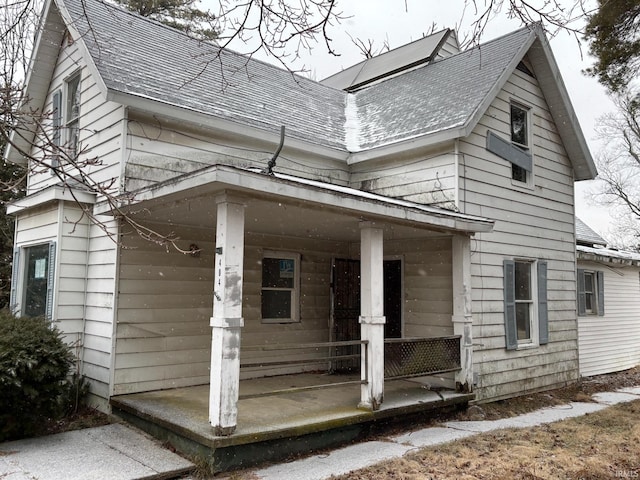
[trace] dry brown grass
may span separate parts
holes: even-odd
[[[640,401],[613,406],[594,414],[528,429],[511,429],[482,434],[440,446],[423,449],[411,454],[336,478],[342,480],[388,479],[406,480],[457,479],[511,479],[534,480],[543,479],[600,480],[620,478],[640,478]]]

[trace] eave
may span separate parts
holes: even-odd
[[[33,209],[52,202],[63,201],[90,205],[96,203],[96,195],[85,191],[70,188],[67,186],[53,185],[8,204],[6,211],[8,215],[17,215],[29,210]]]
[[[492,231],[494,222],[486,218],[473,216],[387,197],[346,187],[279,174],[271,175],[229,166],[215,165],[130,193],[127,198],[134,198],[132,203],[123,202],[120,206],[122,212],[138,209],[147,202],[180,200],[190,196],[215,195],[223,191],[231,191],[251,197],[270,198],[321,206],[355,214],[364,219],[390,221],[420,228],[469,234]],[[97,204],[94,210],[94,214],[111,214],[110,207],[105,201]]]

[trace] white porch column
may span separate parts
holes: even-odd
[[[361,339],[370,342],[366,348],[368,354],[362,356],[361,365],[361,378],[368,381],[361,386],[361,401],[358,407],[374,410],[378,409],[383,400],[384,388],[384,329],[385,319],[384,315],[383,230],[372,222],[364,222],[360,224],[361,230],[361,315],[359,319],[361,326]]]
[[[452,242],[452,266],[453,288],[453,313],[452,320],[454,328],[454,335],[461,335],[461,370],[456,373],[456,386],[458,390],[470,393],[473,389],[473,350],[471,276],[471,260],[470,237],[465,235],[454,235]]]
[[[209,406],[209,420],[217,435],[230,435],[235,431],[237,420],[237,406],[239,391],[240,347],[241,329],[243,325],[242,306],[244,236],[244,205],[225,194],[217,198],[217,215],[213,315],[211,319],[212,335]]]

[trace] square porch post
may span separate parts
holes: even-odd
[[[362,355],[361,364],[361,379],[368,381],[361,386],[361,399],[359,407],[374,410],[378,410],[383,400],[384,388],[384,329],[385,319],[384,315],[383,230],[372,222],[364,222],[360,224],[361,232],[361,315],[359,319],[361,326],[361,339],[369,342],[366,348],[367,355]]]
[[[237,405],[239,393],[241,328],[243,325],[242,306],[244,236],[244,205],[225,194],[217,198],[217,215],[213,315],[210,322],[212,334],[209,407],[209,420],[214,429],[216,435],[231,435],[235,430],[237,422]]]
[[[470,237],[466,235],[454,235],[452,239],[452,266],[453,288],[453,314],[452,319],[455,335],[461,335],[460,353],[461,363],[461,370],[455,374],[456,388],[463,392],[471,392],[473,388],[473,334],[472,329],[473,323],[472,312],[471,277],[471,258]]]

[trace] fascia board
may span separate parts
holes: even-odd
[[[545,37],[538,33],[536,47],[531,49],[532,62],[536,59],[534,68],[548,68],[549,72],[537,81],[541,82],[546,78],[552,79],[547,85],[541,86],[544,92],[553,89],[552,93],[558,96],[560,108],[562,108],[563,119],[557,119],[552,108],[551,111],[568,154],[574,167],[576,180],[588,180],[593,179],[597,176],[598,172],[581,128],[559,69],[552,51]],[[567,134],[562,134],[567,130],[559,128],[568,121],[568,134],[570,138],[565,138]],[[583,165],[575,165],[578,161]],[[540,50],[543,55],[540,59]]]
[[[357,152],[351,153],[347,160],[347,165],[353,165],[364,162],[376,160],[400,154],[405,154],[413,151],[427,148],[462,137],[466,136],[466,130],[463,126],[440,131],[401,141],[382,146],[367,149]]]
[[[240,123],[206,114],[196,111],[136,95],[118,91],[110,90],[107,96],[107,100],[124,105],[132,109],[163,116],[184,122],[204,126],[218,131],[279,144],[280,139],[279,128],[272,132]],[[317,155],[340,161],[347,162],[348,151],[323,146],[286,136],[285,141],[285,147],[305,152],[310,152]]]
[[[108,90],[104,81],[84,41],[83,37],[76,28],[72,19],[64,4],[64,0],[55,0],[62,18],[66,26],[75,42],[79,42],[79,49],[86,66],[90,73],[93,80],[104,98],[107,99]]]
[[[494,223],[492,220],[451,212],[431,212],[370,198],[356,196],[337,190],[331,190],[309,184],[299,183],[268,175],[250,172],[230,167],[215,166],[177,179],[133,193],[135,199],[132,209],[141,202],[154,200],[167,196],[189,191],[201,186],[217,184],[218,189],[229,189],[263,197],[271,192],[278,192],[272,194],[284,199],[320,204],[375,218],[384,218],[421,225],[438,229],[471,233],[492,231]],[[101,201],[94,209],[94,214],[109,214],[109,205]]]
[[[498,79],[487,93],[483,99],[478,105],[474,111],[466,121],[464,127],[464,137],[470,135],[504,86],[515,70],[520,61],[521,61],[536,39],[536,30],[532,30],[527,40],[513,57]]]
[[[46,96],[57,55],[53,55],[48,51],[59,47],[64,30],[57,27],[54,21],[53,0],[48,0],[43,6],[42,12],[37,29],[37,33],[34,43],[33,53],[30,58],[25,80],[25,98],[29,99],[31,103],[30,108],[41,110]],[[26,165],[27,161],[19,151],[28,151],[35,137],[36,131],[27,131],[19,135],[14,132],[11,133],[10,141],[7,146],[4,153],[4,159],[9,162],[21,165]],[[43,81],[44,77],[48,77],[48,81]],[[11,145],[15,144],[18,148]]]
[[[79,190],[72,189],[68,187],[63,187],[58,185],[54,185],[17,200],[7,205],[6,213],[10,215],[15,215],[53,201],[64,201],[85,204],[93,204],[97,201],[95,194]]]

